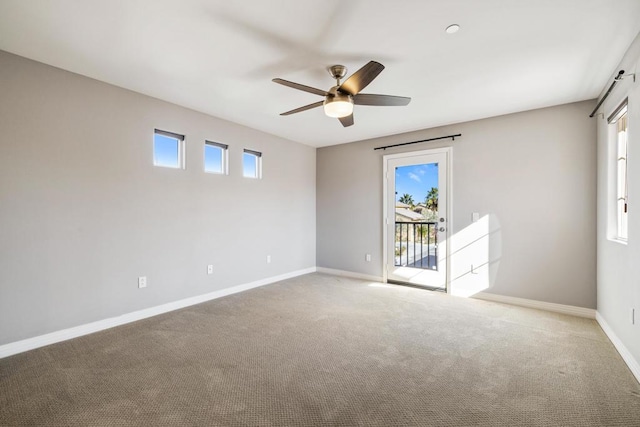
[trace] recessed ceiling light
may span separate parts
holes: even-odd
[[[445,33],[452,34],[458,32],[458,31],[460,28],[461,27],[457,24],[452,24],[447,27],[445,31],[447,32]]]

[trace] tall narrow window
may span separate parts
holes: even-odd
[[[608,119],[609,124],[615,127],[615,159],[616,187],[615,198],[616,204],[615,208],[616,212],[616,232],[614,237],[619,240],[627,241],[628,236],[628,198],[627,183],[628,185],[627,172],[628,119],[627,114],[627,100],[625,100],[614,112]]]
[[[204,154],[205,163],[204,168],[205,172],[219,174],[228,174],[228,170],[227,166],[228,162],[228,145],[210,141],[205,141]]]
[[[243,155],[243,176],[249,178],[261,178],[262,174],[261,167],[262,169],[262,153],[256,151],[245,149]]]
[[[156,129],[154,133],[154,165],[156,166],[174,168],[184,168],[184,135],[177,134]]]

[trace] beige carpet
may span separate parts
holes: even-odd
[[[71,426],[166,426],[239,426],[250,425],[273,426],[405,426],[640,426],[640,387],[595,321],[482,301],[457,298],[418,289],[312,274],[0,360],[0,425]]]

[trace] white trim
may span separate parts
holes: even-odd
[[[382,158],[387,159],[402,158],[418,156],[433,154],[448,153],[452,150],[452,146],[447,146],[443,147],[416,151],[411,151],[385,155]]]
[[[382,200],[383,204],[383,219],[382,223],[383,251],[382,264],[383,271],[382,282],[387,284],[388,274],[388,256],[387,252],[388,238],[387,234],[390,221],[389,216],[391,214],[388,210],[388,182],[389,178],[388,163],[389,159],[388,155],[383,155],[383,172],[382,176],[383,194]],[[395,222],[395,214],[393,219]]]
[[[96,332],[147,318],[168,312],[208,301],[291,278],[315,272],[315,267],[303,269],[223,289],[209,293],[172,302],[124,314],[120,316],[101,320],[78,326],[18,341],[0,346],[0,358],[6,357],[23,352]]]
[[[596,310],[592,309],[574,306],[527,299],[507,296],[484,292],[480,292],[472,296],[472,298],[501,303],[543,310],[592,319],[596,319]]]
[[[617,336],[613,330],[608,324],[602,315],[598,312],[596,312],[596,319],[603,331],[614,346],[635,377],[638,382],[640,382],[640,364]]]
[[[448,295],[452,295],[451,254],[451,239],[453,235],[452,229],[454,231],[453,208],[453,145],[446,148],[447,165],[446,188],[447,193],[446,198],[447,209],[446,216],[446,252],[445,256],[446,270],[446,275],[445,279],[446,283],[446,291]]]
[[[317,267],[316,270],[318,273],[322,273],[337,276],[360,279],[365,280],[379,282],[383,282],[383,277],[370,275],[348,271],[321,267]]]

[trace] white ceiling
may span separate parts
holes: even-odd
[[[197,0],[0,0],[0,49],[302,143],[320,147],[593,98],[611,81],[616,65],[640,29],[640,0],[332,0],[255,0],[251,1]],[[284,118],[279,113],[323,99],[317,96],[272,83],[271,78],[278,77],[327,90],[334,84],[325,67],[335,64],[347,65],[350,74],[373,58],[387,67],[363,92],[413,97],[408,107],[355,106],[355,125],[344,129],[337,120],[326,117],[321,107]],[[462,26],[459,32],[449,36],[444,29],[453,22]]]

